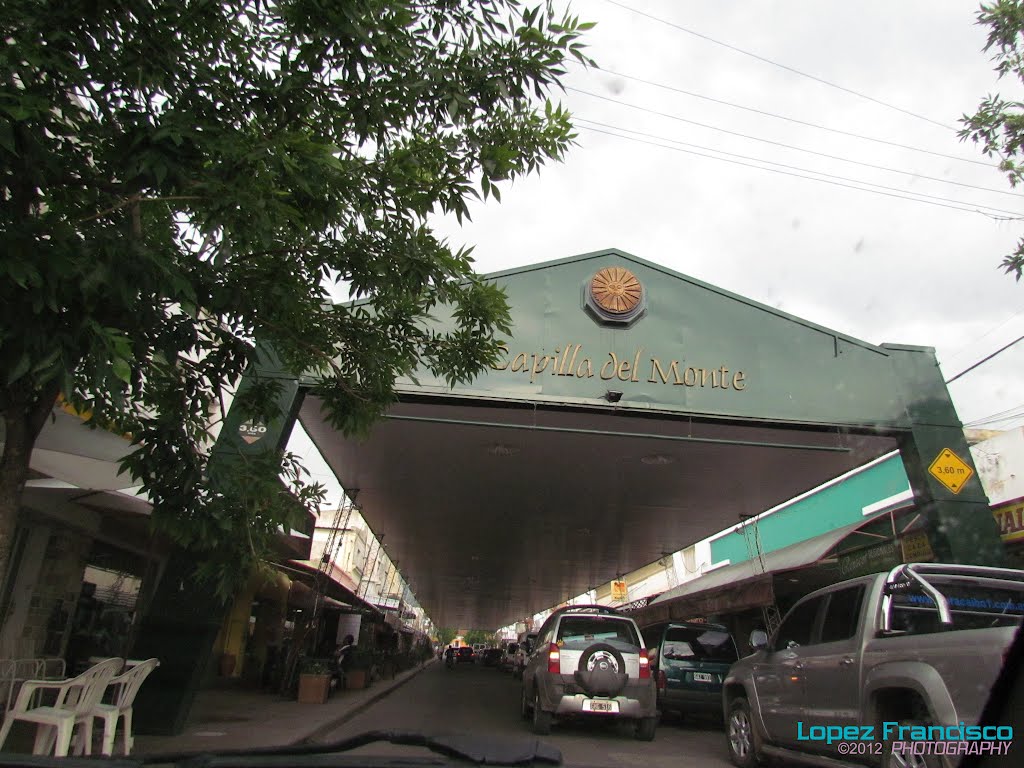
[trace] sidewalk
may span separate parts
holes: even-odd
[[[377,680],[368,689],[335,691],[325,704],[302,704],[276,695],[239,687],[211,689],[198,692],[184,732],[176,736],[136,736],[131,756],[149,754],[195,752],[281,746],[317,739],[354,716],[373,703],[387,695],[436,662],[433,658],[424,665],[396,674],[394,680]],[[120,750],[119,738],[115,745],[115,756]]]

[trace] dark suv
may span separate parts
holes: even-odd
[[[644,628],[642,634],[649,651],[650,659],[657,686],[658,703],[660,712],[670,712],[683,716],[700,713],[721,717],[722,684],[731,666],[738,658],[736,643],[726,627],[714,624],[680,622],[655,624]]]
[[[532,717],[533,731],[541,735],[549,733],[554,717],[579,716],[629,719],[635,721],[637,739],[653,741],[658,720],[655,687],[642,637],[633,619],[605,606],[570,606],[554,612],[540,628],[523,672],[523,681],[521,710],[524,717]]]

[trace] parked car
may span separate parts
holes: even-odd
[[[503,656],[503,651],[499,648],[488,648],[483,651],[481,658],[481,662],[484,666],[493,667],[497,667]]]
[[[1024,616],[1024,571],[963,565],[908,564],[887,572],[850,580],[811,593],[791,608],[770,640],[758,630],[749,638],[755,653],[733,664],[722,688],[729,757],[738,768],[753,768],[763,756],[805,760],[819,758],[880,762],[883,768],[903,764],[902,745],[916,743],[907,726],[937,726],[959,731],[959,725],[975,726],[1011,641]],[[960,757],[935,753],[920,765],[952,767]]]
[[[516,655],[519,647],[518,643],[510,642],[502,649],[502,653],[498,665],[502,671],[511,672],[514,670]]]
[[[707,623],[683,623],[662,622],[645,627],[642,631],[656,685],[659,711],[672,713],[682,717],[694,714],[708,714],[720,717],[722,684],[731,666],[739,657],[734,639],[726,627]]]
[[[554,719],[569,716],[627,719],[634,721],[636,738],[653,741],[658,720],[655,684],[651,676],[648,656],[639,629],[633,619],[605,606],[569,606],[552,613],[537,633],[537,639],[522,674],[521,712],[524,718],[531,717],[534,732],[540,735],[549,733]]]
[[[513,676],[517,679],[522,679],[522,673],[537,637],[537,633],[521,633],[520,636],[516,653],[513,665]]]

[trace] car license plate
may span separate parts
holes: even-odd
[[[583,702],[583,712],[618,713],[618,702],[609,700],[598,700],[588,699]]]
[[[702,682],[713,683],[717,682],[716,676],[712,674],[707,673],[693,672],[693,678],[695,682]]]

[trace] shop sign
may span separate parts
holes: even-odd
[[[624,600],[627,598],[628,590],[626,581],[622,580],[611,581],[611,596],[613,600]]]
[[[741,370],[734,370],[723,364],[710,367],[703,365],[689,366],[678,360],[672,360],[652,355],[642,346],[638,346],[630,353],[620,354],[610,351],[597,354],[570,340],[566,344],[555,347],[552,351],[540,350],[513,351],[505,344],[499,345],[500,359],[491,366],[492,370],[513,372],[528,377],[532,384],[543,376],[589,379],[597,377],[604,381],[641,382],[660,385],[741,391],[747,389],[747,374]]]
[[[1019,501],[1012,504],[1003,506],[992,510],[996,521],[999,527],[1001,537],[1004,542],[1015,541],[1024,541],[1024,501]]]
[[[974,473],[970,466],[965,462],[950,449],[944,448],[928,468],[929,473],[954,494],[958,494]]]
[[[838,567],[841,578],[851,578],[887,570],[901,563],[901,553],[899,544],[894,538],[887,541],[871,547],[844,554],[839,557]]]
[[[923,531],[913,533],[904,535],[900,540],[903,556],[903,562],[909,563],[918,562],[928,562],[934,560],[934,553],[931,547],[927,534]]]

